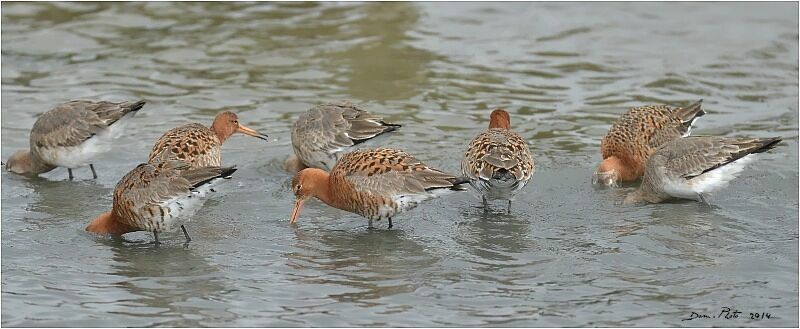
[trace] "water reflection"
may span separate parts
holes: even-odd
[[[203,326],[197,317],[189,318],[185,315],[211,313],[219,320],[226,318],[234,318],[233,313],[227,312],[223,296],[232,290],[224,284],[218,265],[211,264],[207,256],[192,248],[185,248],[180,244],[163,243],[156,248],[147,238],[136,242],[130,242],[117,238],[111,239],[98,237],[99,243],[112,251],[112,275],[119,276],[119,281],[110,285],[124,290],[137,297],[116,302],[118,309],[112,312],[116,314],[145,318],[159,317],[155,324],[162,326]]]
[[[528,252],[533,249],[537,248],[535,237],[531,236],[529,214],[518,209],[516,214],[512,206],[512,214],[505,214],[505,202],[495,202],[492,209],[486,211],[475,203],[471,206],[462,208],[459,212],[462,220],[457,224],[458,231],[453,239],[462,248],[475,257],[474,261],[488,266],[493,269],[511,266],[517,266],[517,255]]]
[[[3,172],[3,183],[7,184],[7,180],[17,182],[25,188],[19,190],[20,194],[3,196],[5,197],[18,197],[28,200],[25,216],[40,217],[40,214],[47,214],[48,220],[44,223],[40,219],[24,217],[40,225],[46,226],[65,221],[83,220],[87,222],[92,218],[85,218],[87,214],[86,204],[95,204],[99,206],[111,207],[111,189],[101,185],[95,180],[89,179],[85,180],[77,179],[71,181],[66,179],[62,180],[52,180],[46,177],[21,177]]]
[[[347,231],[310,231],[306,229],[295,229],[296,248],[303,251],[286,253],[292,268],[316,274],[307,275],[297,278],[298,284],[338,285],[357,290],[353,292],[329,294],[329,297],[341,302],[350,302],[373,306],[381,298],[394,295],[413,292],[417,287],[406,279],[415,277],[438,261],[436,257],[428,253],[424,246],[412,240],[401,230],[385,230],[377,229],[367,230],[359,229]],[[396,266],[400,262],[404,266]]]

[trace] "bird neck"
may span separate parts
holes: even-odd
[[[320,169],[315,168],[310,170],[309,175],[309,182],[313,188],[312,192],[314,196],[332,207],[341,208],[341,202],[340,195],[333,191],[333,187],[330,181],[330,174]]]
[[[490,118],[490,122],[489,127],[490,129],[493,128],[510,129],[510,118],[506,115],[493,113]]]
[[[221,144],[225,142],[233,133],[221,122],[223,120],[215,119],[210,128],[216,136]]]
[[[96,218],[86,227],[86,231],[94,233],[118,235],[141,230],[140,229],[130,226],[121,222],[116,215],[111,210],[102,214]]]

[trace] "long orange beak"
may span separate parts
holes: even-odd
[[[267,137],[269,137],[265,134],[262,134],[258,132],[240,124],[237,129],[236,132],[240,133],[254,137],[267,141],[268,141]]]
[[[301,199],[297,199],[295,202],[294,206],[290,220],[290,223],[294,224],[301,211],[304,202],[305,201]]]

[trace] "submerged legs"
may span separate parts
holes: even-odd
[[[158,235],[157,231],[154,230],[153,232],[154,236],[155,244],[158,245],[160,244],[158,237]]]
[[[388,227],[390,230],[393,226],[392,220],[390,217],[388,220],[389,224]]]
[[[485,212],[488,211],[488,204],[487,200],[485,196],[482,196],[483,207]]]
[[[698,193],[698,197],[701,202],[706,204],[707,205],[709,204],[705,198],[704,197],[702,193]]]
[[[73,175],[72,170],[71,168],[67,168],[68,170],[69,180],[73,180],[74,176]]]
[[[184,225],[181,225],[181,228],[184,234],[186,239],[186,243],[188,244],[191,240],[191,239]]]
[[[373,227],[373,221],[372,219],[368,219],[368,229],[372,229]]]
[[[507,214],[510,214],[511,210],[511,205],[512,201],[510,200],[508,200]]]
[[[95,179],[99,178],[98,177],[96,173],[95,168],[94,169],[93,164],[89,164],[89,166],[92,172],[94,180]]]

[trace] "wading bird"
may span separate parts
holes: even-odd
[[[601,142],[601,153],[603,160],[593,175],[593,183],[614,186],[621,182],[629,182],[637,180],[644,174],[646,161],[660,146],[675,139],[689,136],[694,122],[706,113],[701,107],[702,99],[684,108],[674,108],[664,105],[652,105],[633,108],[621,116]]]
[[[97,174],[91,161],[98,155],[111,150],[113,142],[125,129],[126,122],[145,105],[145,101],[115,103],[103,101],[74,100],[59,105],[38,117],[30,132],[30,145],[28,151],[21,150],[14,153],[6,163],[6,169],[14,173],[33,176],[50,171],[58,167],[67,167],[69,179],[74,179],[72,169],[84,166],[88,164],[93,174],[93,178],[97,178]]]

